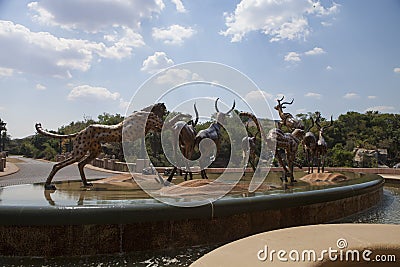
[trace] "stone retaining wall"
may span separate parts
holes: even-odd
[[[96,158],[92,163],[93,166],[110,170],[124,172],[129,172],[128,166],[129,164],[129,168],[135,172],[142,172],[141,168],[136,169],[136,163],[129,163],[117,161],[116,159],[102,158]],[[400,175],[400,169],[394,168],[358,168],[336,167],[325,167],[325,171],[332,172],[359,172],[364,173],[385,174]],[[241,172],[243,168],[230,168],[228,171],[224,168],[208,168],[207,171],[209,173],[223,173],[225,170],[229,172]],[[156,167],[156,170],[161,173],[164,173],[165,169],[172,167]],[[269,171],[282,171],[282,167],[272,167]],[[65,159],[65,156],[59,154],[56,159],[57,161],[61,161]],[[246,172],[252,172],[251,168],[247,168]],[[296,172],[300,170],[299,168],[295,168]],[[305,170],[305,168],[302,169]]]
[[[130,166],[131,170],[137,171],[136,168],[136,164],[134,163],[129,163],[117,161],[116,159],[103,159],[95,158],[97,159],[93,160],[91,164],[96,167],[97,167],[109,170],[123,172],[129,172],[128,164]]]
[[[330,167],[326,167],[325,170],[327,171],[334,172],[332,171],[343,172],[355,172],[366,173],[383,174],[387,174],[400,175],[400,169],[396,168],[348,168]]]

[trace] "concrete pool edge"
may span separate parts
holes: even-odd
[[[42,257],[104,254],[176,248],[197,245],[207,245],[225,243],[257,233],[287,227],[328,222],[366,209],[375,205],[382,199],[384,180],[377,175],[375,180],[359,184],[308,192],[292,193],[285,197],[281,195],[252,197],[237,199],[222,199],[208,205],[194,208],[178,208],[163,204],[128,207],[119,206],[70,208],[66,207],[28,207],[13,209],[12,207],[0,208],[0,215],[2,219],[0,223],[0,255],[19,256],[44,256]]]

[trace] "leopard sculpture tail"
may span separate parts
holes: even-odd
[[[37,131],[37,132],[45,136],[54,138],[61,139],[73,138],[77,136],[79,134],[77,133],[70,134],[66,135],[63,135],[51,133],[47,131],[45,131],[42,127],[41,123],[37,123],[36,122],[35,127]]]

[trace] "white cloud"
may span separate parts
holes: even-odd
[[[120,59],[125,57],[129,57],[132,53],[133,48],[141,47],[145,45],[145,43],[142,36],[131,29],[126,27],[122,27],[121,32],[117,33],[117,32],[112,35],[109,34],[104,36],[104,39],[112,43],[112,46],[108,47],[102,46],[102,49],[96,52],[101,56],[105,58],[111,58]]]
[[[359,98],[359,95],[355,93],[346,93],[343,97],[343,98],[348,99],[355,99]]]
[[[89,69],[92,58],[92,53],[89,49],[93,49],[95,45],[82,40],[58,38],[46,32],[32,32],[27,28],[21,25],[8,21],[0,21],[0,42],[2,46],[0,53],[2,67],[11,68],[18,71],[45,74],[56,76],[69,77],[69,69],[85,71]],[[29,58],[29,64],[26,64],[26,58]]]
[[[105,58],[118,59],[129,57],[132,53],[133,48],[140,47],[145,45],[143,38],[138,32],[141,24],[144,19],[150,19],[161,12],[165,6],[162,0],[121,0],[117,1],[107,0],[89,0],[85,1],[73,0],[65,1],[43,0],[39,2],[32,2],[27,5],[31,12],[34,20],[45,25],[55,26],[74,31],[82,31],[86,33],[103,33],[105,42],[109,42],[108,46],[102,43],[91,43],[93,47],[90,50]],[[94,34],[89,37],[97,38]]]
[[[366,98],[371,99],[376,99],[377,97],[378,96],[371,95]]]
[[[120,59],[129,56],[132,50],[131,46],[137,46],[144,44],[137,40],[131,30],[126,29],[123,37],[109,47],[102,43],[91,42],[87,40],[59,38],[47,32],[33,32],[24,26],[8,21],[0,21],[0,42],[3,48],[0,50],[1,66],[4,69],[12,69],[23,72],[67,78],[71,77],[70,70],[86,71],[90,68],[95,56]],[[26,64],[26,59],[29,59],[29,64]]]
[[[231,42],[239,42],[248,33],[254,31],[260,31],[269,36],[271,42],[287,39],[289,40],[305,38],[310,33],[310,29],[307,16],[315,15],[319,17],[330,15],[338,11],[338,5],[334,4],[328,8],[323,7],[319,2],[314,2],[310,0],[242,0],[236,7],[234,12],[229,14],[225,12],[225,22],[227,29],[221,32],[222,35],[231,37]]]
[[[194,81],[199,81],[203,80],[201,76],[199,74],[191,72],[190,70],[186,69],[180,69],[172,68],[167,70],[158,77],[157,76],[156,82],[159,84],[163,84],[178,85]]]
[[[284,60],[287,61],[299,62],[301,61],[300,54],[299,54],[295,52],[290,52],[285,56]]]
[[[251,91],[245,95],[244,99],[247,101],[252,101],[268,99],[272,99],[273,97],[273,95],[262,90],[253,90],[255,91]]]
[[[333,70],[333,67],[332,67],[328,65],[326,68],[326,70],[330,71]]]
[[[154,55],[150,56],[146,59],[143,62],[143,64],[141,70],[152,74],[171,66],[174,64],[174,61],[167,56],[165,52],[155,52]]]
[[[128,109],[130,102],[125,101],[123,98],[120,98],[119,101],[119,106],[121,110],[125,110],[126,111]]]
[[[319,47],[316,47],[311,50],[304,53],[306,55],[318,55],[326,53],[323,49]]]
[[[45,86],[41,84],[36,84],[36,87],[34,87],[38,90],[46,90],[46,86]]]
[[[151,18],[162,11],[165,6],[162,0],[121,0],[117,1],[107,0],[89,0],[85,1],[75,0],[61,1],[47,0],[43,0],[39,2],[32,2],[28,4],[28,8],[33,12],[33,19],[43,24],[61,27],[65,29],[76,30],[76,29],[91,32],[100,32],[113,27],[125,27],[134,29],[139,27],[142,20]]]
[[[186,10],[181,0],[171,0],[171,2],[175,4],[176,8],[177,11],[181,13],[185,13],[186,11]]]
[[[327,22],[323,21],[322,23],[321,21],[321,25],[327,27],[329,27],[333,25],[331,22]]]
[[[187,39],[193,36],[196,32],[195,30],[190,27],[184,27],[180,25],[174,25],[170,26],[167,28],[153,28],[152,33],[152,37],[156,40],[162,40],[165,44],[176,45],[182,45],[185,39]]]
[[[308,1],[310,2],[308,3],[312,3],[313,9],[313,13],[317,14],[317,16],[328,16],[337,13],[339,10],[339,4],[333,3],[333,5],[331,7],[327,8],[323,7],[321,3],[321,2]]]
[[[7,77],[12,76],[14,71],[13,70],[13,69],[8,68],[4,68],[0,67],[0,77],[2,76]]]
[[[285,56],[284,60],[287,61],[300,62],[301,60],[301,56],[304,55],[309,56],[320,55],[326,53],[323,49],[319,47],[316,47],[311,50],[307,51],[303,53],[294,52],[290,52]],[[329,70],[333,69],[329,66],[326,68]]]
[[[368,108],[364,111],[366,112],[367,111],[373,111],[386,112],[390,112],[396,109],[394,108],[396,107],[390,106],[376,106]]]
[[[322,95],[318,93],[310,92],[309,92],[305,94],[305,97],[308,97],[317,99],[321,99]]]
[[[400,67],[397,67],[392,70],[396,73],[400,73]]]
[[[102,100],[119,100],[120,98],[120,94],[116,92],[114,93],[110,92],[107,88],[101,87],[95,87],[87,85],[81,85],[73,88],[69,94],[67,98],[69,100],[86,99],[93,100],[91,99]]]

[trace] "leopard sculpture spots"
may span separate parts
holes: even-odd
[[[61,169],[78,161],[78,167],[82,181],[84,186],[92,186],[87,181],[84,171],[84,166],[92,161],[101,151],[101,144],[108,142],[122,142],[122,135],[124,135],[124,140],[135,141],[145,134],[151,131],[157,132],[161,131],[163,123],[162,118],[166,111],[165,105],[162,103],[158,103],[153,106],[147,107],[141,111],[135,112],[129,116],[120,123],[115,125],[91,125],[77,133],[66,135],[53,134],[44,130],[39,122],[35,126],[38,133],[49,137],[62,139],[69,138],[74,138],[73,149],[70,156],[65,160],[54,165],[45,183],[45,189],[56,190],[55,186],[51,184],[54,175]]]

